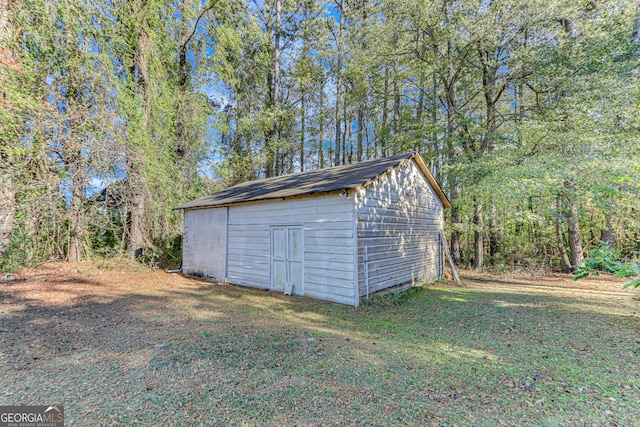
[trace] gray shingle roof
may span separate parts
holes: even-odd
[[[318,170],[308,171],[287,175],[242,183],[206,197],[178,206],[174,209],[184,209],[219,206],[254,201],[330,192],[357,188],[409,159],[414,158],[431,184],[445,206],[449,207],[449,203],[436,182],[424,165],[418,153],[405,153],[398,155]]]

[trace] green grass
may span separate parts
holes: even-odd
[[[405,425],[464,426],[637,426],[640,403],[640,326],[637,303],[631,291],[598,290],[605,280],[592,282],[592,289],[545,285],[545,278],[529,282],[492,280],[462,288],[440,283],[399,295],[376,297],[358,309],[312,300],[178,278],[169,286],[154,279],[106,302],[94,303],[83,299],[67,307],[36,305],[10,314],[9,328],[22,337],[0,337],[6,347],[0,350],[0,404],[64,404],[69,425]],[[29,340],[41,336],[33,331],[48,332],[60,350],[50,350],[28,364]],[[65,313],[54,320],[63,319],[64,332],[51,322],[51,313]],[[78,350],[68,350],[63,340],[69,340]],[[107,321],[90,317],[100,313]]]

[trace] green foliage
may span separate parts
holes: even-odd
[[[249,6],[243,0],[168,2],[164,0],[107,2],[20,0],[11,3],[9,18],[16,33],[0,41],[0,48],[16,51],[20,71],[0,66],[3,100],[0,104],[0,156],[16,182],[17,238],[12,245],[13,263],[64,257],[76,234],[88,255],[120,254],[132,245],[128,219],[137,196],[142,198],[143,243],[150,262],[175,256],[174,241],[181,231],[181,218],[171,207],[242,181],[419,149],[456,208],[457,220],[446,227],[459,233],[463,264],[475,259],[474,240],[479,235],[487,241],[499,235],[500,241],[492,258],[497,268],[559,267],[559,248],[555,227],[557,195],[568,196],[562,184],[570,180],[583,236],[594,242],[603,231],[613,231],[619,258],[638,252],[640,172],[637,162],[640,88],[637,71],[638,47],[631,38],[638,24],[634,1],[577,2],[568,0],[479,2],[474,0],[422,2],[403,0],[388,2],[267,2]],[[123,181],[118,218],[99,212],[86,200],[104,186]],[[563,211],[561,234],[567,233],[567,213]],[[481,221],[473,221],[478,206]]]
[[[364,306],[373,307],[386,307],[403,305],[425,293],[425,287],[413,286],[401,292],[393,292],[382,294],[375,294],[368,299],[363,299],[362,302]]]
[[[25,235],[23,227],[18,227],[13,230],[11,241],[3,257],[0,257],[0,272],[14,272],[19,271],[22,266],[32,266],[33,262],[29,259],[29,255],[26,250],[25,240],[27,243],[32,241],[29,236]]]
[[[638,259],[634,259],[625,262],[621,261],[615,249],[611,248],[605,243],[601,243],[600,247],[596,248],[590,250],[590,256],[584,260],[584,266],[578,267],[574,276],[574,280],[578,280],[586,277],[592,274],[597,276],[604,272],[614,275],[621,278],[633,278],[630,282],[626,283],[624,287],[640,287],[640,264]]]

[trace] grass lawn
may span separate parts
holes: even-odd
[[[637,290],[622,290],[622,281],[609,277],[591,278],[572,283],[569,276],[496,276],[463,272],[464,288],[441,282],[398,296],[381,297],[358,309],[310,299],[202,281],[114,262],[51,264],[21,273],[16,281],[0,283],[0,405],[63,404],[68,426],[264,425],[577,426],[640,426],[640,304]]]

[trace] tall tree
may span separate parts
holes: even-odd
[[[7,92],[7,87],[16,90],[13,81],[13,75],[20,70],[16,48],[15,31],[10,14],[11,0],[0,0],[0,89],[0,128],[0,162],[2,166],[0,172],[0,260],[4,257],[10,243],[13,230],[16,206],[13,176],[14,172],[11,157],[11,147],[15,146],[15,140],[19,137],[16,129],[9,129],[9,126],[15,126],[16,112],[10,98],[11,94]]]

